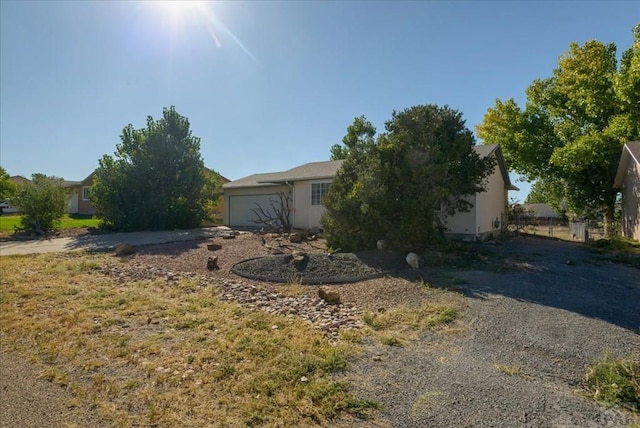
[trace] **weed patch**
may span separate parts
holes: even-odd
[[[583,384],[589,396],[600,403],[609,406],[619,406],[627,409],[637,414],[640,414],[640,355],[622,358],[618,358],[607,356],[592,366],[588,368],[583,381]]]
[[[374,312],[370,311],[363,314],[363,323],[373,331],[373,335],[382,343],[389,346],[404,346],[406,341],[414,340],[420,332],[438,328],[448,325],[458,318],[460,314],[459,308],[452,306],[458,303],[442,304],[427,302],[416,308],[403,306],[394,308],[383,312]]]

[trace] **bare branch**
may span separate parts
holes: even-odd
[[[278,200],[272,199],[269,200],[270,207],[266,209],[259,204],[255,202],[256,208],[251,208],[251,211],[256,215],[256,219],[252,220],[253,223],[259,224],[263,224],[270,228],[274,232],[278,231],[289,232],[292,228],[290,217],[291,210],[290,205],[290,198],[283,192],[278,192],[276,195],[278,196]]]

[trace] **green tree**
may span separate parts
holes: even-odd
[[[202,197],[205,202],[206,212],[206,218],[210,220],[216,220],[214,217],[214,211],[219,205],[221,201],[220,197],[222,194],[222,182],[220,174],[216,171],[205,168],[204,173],[204,182],[202,192]]]
[[[347,129],[347,133],[342,140],[343,145],[336,144],[331,147],[331,160],[339,160],[346,159],[350,152],[350,151],[366,144],[371,144],[376,133],[375,127],[363,115],[356,118],[352,124]]]
[[[27,230],[41,234],[49,232],[57,228],[66,211],[68,195],[64,187],[64,182],[62,178],[52,177],[41,174],[34,174],[31,181],[27,182],[20,186],[13,200],[16,206],[20,207],[21,215],[21,225]]]
[[[484,181],[493,169],[493,160],[489,158],[481,159],[473,149],[474,135],[467,129],[460,113],[446,106],[418,105],[392,114],[392,118],[384,124],[386,132],[376,136],[373,127],[362,117],[356,118],[343,141],[348,149],[343,164],[331,185],[324,203],[326,210],[323,223],[328,244],[335,248],[352,251],[374,247],[377,239],[384,239],[394,247],[420,251],[429,243],[439,240],[444,226],[438,213],[443,208],[449,213],[468,210],[471,205],[464,198],[484,189]]]
[[[9,175],[4,168],[0,166],[0,201],[4,202],[10,200],[16,193],[18,189],[18,185],[11,180]]]
[[[487,143],[500,143],[509,166],[529,180],[543,180],[548,202],[558,211],[568,210],[570,215],[576,217],[604,216],[607,229],[614,216],[614,209],[617,191],[613,189],[613,182],[623,143],[640,137],[640,25],[634,29],[635,45],[625,52],[618,69],[616,58],[616,46],[595,41],[586,42],[582,47],[572,42],[569,50],[560,57],[558,65],[550,78],[535,80],[527,90],[527,102],[523,110],[511,99],[506,101],[496,100],[495,106],[487,111],[482,124],[477,126],[477,134]]]
[[[95,173],[91,196],[97,215],[109,227],[124,230],[168,230],[176,228],[198,227],[206,214],[206,202],[204,193],[206,181],[204,164],[200,154],[200,139],[192,135],[188,119],[178,114],[173,106],[163,110],[163,117],[156,121],[149,115],[145,128],[136,129],[130,124],[123,129],[121,143],[116,146],[115,158],[104,154]]]

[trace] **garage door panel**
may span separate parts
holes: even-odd
[[[257,215],[251,210],[257,207],[256,203],[266,211],[272,212],[271,205],[271,201],[275,201],[279,204],[279,199],[277,194],[262,194],[260,195],[233,195],[229,197],[229,201],[230,225],[235,226],[256,226],[259,224],[252,221],[257,219]]]

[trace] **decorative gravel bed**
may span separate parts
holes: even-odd
[[[351,253],[343,254],[308,254],[303,261],[296,262],[291,255],[278,255],[256,258],[242,261],[232,266],[232,271],[236,274],[246,278],[258,280],[284,283],[291,282],[301,282],[309,284],[349,283],[374,278],[385,273],[383,268],[367,264],[364,260]]]

